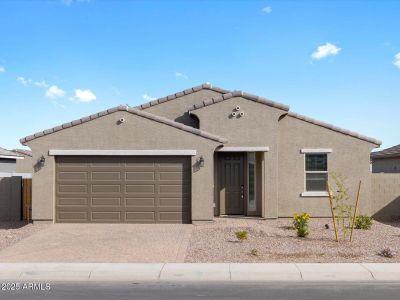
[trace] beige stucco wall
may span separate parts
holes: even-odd
[[[400,173],[400,157],[393,157],[391,158],[386,158],[372,159],[372,172],[375,173]]]
[[[304,155],[299,151],[304,148],[331,148],[333,152],[328,154],[328,171],[341,174],[346,178],[345,185],[349,190],[349,194],[355,202],[355,199],[359,181],[362,181],[359,212],[373,214],[373,206],[371,200],[371,176],[369,163],[371,150],[376,147],[375,145],[350,136],[339,133],[319,126],[314,125],[287,115],[280,121],[279,132],[279,158],[278,171],[279,175],[278,194],[278,217],[292,217],[295,212],[307,212],[316,217],[326,217],[330,216],[329,201],[327,197],[301,197],[300,195],[304,190]]]
[[[30,156],[25,155],[24,158],[25,159],[18,159],[16,162],[16,172],[19,173],[33,173],[33,169],[34,165],[33,158]]]
[[[217,96],[221,96],[221,93],[206,89],[203,89],[196,92],[186,95],[180,97],[176,99],[172,100],[144,109],[146,111],[157,115],[162,116],[181,123],[191,126],[195,125],[190,117],[187,112],[189,107],[202,101],[210,99]]]
[[[38,138],[26,143],[33,150],[33,161],[37,161],[43,154],[46,159],[45,166],[33,173],[33,220],[52,220],[54,215],[54,202],[55,188],[54,184],[55,168],[55,162],[54,157],[48,155],[49,149],[113,149],[126,150],[133,149],[137,150],[158,149],[197,149],[197,155],[192,160],[192,166],[198,157],[203,156],[205,160],[205,166],[199,170],[192,169],[192,220],[211,220],[213,216],[213,154],[215,149],[220,143],[156,122],[122,111],[118,111],[83,124],[72,127]],[[117,125],[117,121],[123,117],[127,122]]]
[[[377,174],[372,174],[372,194],[373,212],[376,219],[387,221],[399,220],[400,216],[400,174],[388,174],[381,173]]]
[[[269,151],[265,153],[263,173],[264,171],[264,211],[257,207],[257,211],[261,211],[261,215],[267,218],[274,218],[277,216],[278,196],[277,184],[278,175],[277,171],[279,126],[278,119],[285,111],[261,104],[239,97],[234,97],[227,100],[208,106],[192,111],[200,120],[200,129],[213,133],[228,139],[228,144],[225,146],[234,147],[248,147],[252,146],[257,147],[269,147]],[[244,117],[232,117],[231,113],[235,110],[236,106],[240,106],[239,112],[244,112]],[[259,195],[262,193],[257,189]]]

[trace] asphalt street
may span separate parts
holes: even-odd
[[[113,299],[161,299],[165,300],[174,299],[273,299],[291,299],[302,300],[319,299],[328,300],[332,299],[361,300],[371,299],[400,300],[400,283],[379,282],[341,283],[337,282],[321,283],[300,282],[292,283],[235,283],[231,282],[225,283],[142,283],[130,282],[126,283],[98,282],[75,283],[71,282],[60,282],[47,284],[43,281],[40,286],[19,285],[19,291],[0,290],[0,299],[28,299],[32,300],[61,299],[109,300]],[[30,282],[19,282],[22,284]],[[9,284],[8,288],[13,288]]]

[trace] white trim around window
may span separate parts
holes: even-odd
[[[320,191],[316,191],[312,192],[311,191],[307,192],[302,192],[301,195],[303,197],[327,197],[329,196],[328,192]]]
[[[314,149],[304,148],[306,149],[301,149],[301,153],[305,154],[306,153],[331,153],[332,151],[332,149],[328,148],[318,148]]]

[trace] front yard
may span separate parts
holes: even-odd
[[[353,242],[336,242],[331,219],[310,219],[310,235],[305,238],[297,237],[295,230],[291,229],[292,219],[264,220],[225,218],[217,218],[213,224],[197,226],[193,231],[187,252],[185,262],[322,262],[400,262],[400,222],[385,224],[375,221],[370,230],[355,230],[353,234]],[[382,250],[388,247],[397,254],[392,258],[387,258],[377,255]],[[248,239],[242,242],[238,241],[235,235],[236,231],[248,231]],[[325,224],[329,225],[330,229],[325,229]]]

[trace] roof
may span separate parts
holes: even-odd
[[[33,157],[32,156],[32,151],[25,149],[15,149],[11,150],[11,151],[20,155],[27,156]]]
[[[21,155],[12,151],[8,150],[4,148],[0,147],[0,157],[3,158],[11,158],[22,157],[23,159],[23,155]]]
[[[340,133],[366,141],[374,144],[378,146],[381,145],[382,142],[376,139],[365,136],[355,132],[338,127],[333,125],[304,116],[293,112],[289,112],[287,115],[291,117],[296,118],[303,121],[319,126],[335,131]]]
[[[400,157],[400,144],[380,151],[372,152],[371,154],[371,158],[381,158],[396,157]]]
[[[217,97],[202,101],[189,107],[187,111],[192,111],[201,108],[221,102],[230,99],[234,97],[242,97],[248,100],[249,100],[262,104],[276,108],[286,111],[290,110],[289,109],[289,106],[276,102],[270,100],[265,98],[241,91],[234,91],[222,95]]]
[[[222,143],[226,143],[228,141],[226,139],[212,134],[171,120],[166,118],[162,117],[143,111],[133,108],[129,107],[126,105],[121,105],[116,107],[76,120],[48,129],[20,139],[20,143],[24,144],[27,142],[43,136],[47,135],[78,125],[91,121],[100,117],[108,115],[114,113],[118,111],[126,111],[144,118],[164,124],[178,129],[184,131],[212,140]]]
[[[224,94],[231,92],[229,91],[212,85],[208,83],[206,83],[201,85],[193,87],[177,93],[148,102],[135,107],[135,108],[140,110],[148,108],[165,102],[179,98],[183,96],[191,94],[197,92],[201,90],[210,90]]]

